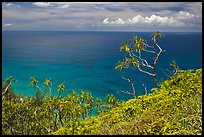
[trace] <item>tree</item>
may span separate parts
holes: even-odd
[[[35,77],[31,77],[29,82],[32,87],[38,87],[33,97],[24,97],[23,95],[15,94],[15,92],[11,92],[11,83],[15,81],[13,77],[9,77],[3,82],[2,87],[2,96],[5,97],[9,95],[8,99],[2,99],[2,134],[11,134],[16,135],[20,134],[24,135],[37,134],[50,134],[53,132],[66,125],[70,125],[71,134],[75,134],[75,130],[77,130],[78,126],[78,122],[83,119],[90,117],[94,113],[99,115],[100,114],[115,107],[118,103],[115,98],[110,94],[106,101],[99,98],[95,99],[91,94],[83,90],[78,94],[73,91],[69,94],[61,98],[61,92],[65,91],[66,87],[64,84],[65,81],[59,84],[56,88],[58,92],[57,96],[52,95],[52,90],[54,94],[56,92],[51,89],[52,82],[50,79],[46,79],[42,84],[47,87],[44,89],[37,85],[41,85]],[[49,90],[51,95],[52,96],[45,96]],[[111,106],[111,108],[107,109],[107,106]],[[96,110],[100,109],[99,114]]]
[[[181,72],[183,72],[179,67],[176,62],[176,61],[173,60],[170,64],[171,67],[172,65],[173,69],[174,70],[170,70],[166,68],[165,70],[162,69],[163,72],[166,76],[170,78],[171,77]]]
[[[46,94],[45,91],[44,91],[39,87],[37,83],[38,83],[38,81],[35,77],[31,77],[30,80],[30,84],[32,87],[36,86],[38,90],[39,89],[43,94]]]
[[[11,90],[11,86],[12,82],[16,82],[18,80],[16,80],[11,76],[7,78],[6,78],[2,86],[3,86],[2,95],[6,94],[9,90],[10,88]],[[3,98],[5,96],[2,96],[2,100]],[[4,89],[4,87],[5,87],[5,88]]]
[[[50,97],[52,94],[52,89],[51,91],[52,81],[49,79],[45,79],[44,86],[48,87],[50,91]]]
[[[65,84],[64,86],[65,81],[63,82],[57,86],[57,88],[58,94],[57,99],[61,96],[61,92],[64,92],[66,89]]]
[[[129,42],[122,42],[122,44],[120,48],[120,51],[123,51],[125,54],[125,58],[121,61],[119,61],[117,65],[116,64],[115,69],[124,72],[124,69],[130,68],[131,69],[137,70],[148,75],[153,77],[154,79],[154,88],[158,87],[157,74],[156,69],[156,65],[161,53],[166,52],[158,45],[157,40],[158,38],[162,38],[163,36],[163,34],[161,32],[157,31],[156,30],[152,36],[153,44],[151,47],[143,38],[140,38],[136,36],[135,36],[132,38],[134,39]],[[123,79],[128,81],[131,85],[132,89],[132,92],[126,91],[121,91],[124,93],[130,94],[136,97],[135,89],[131,78],[125,78],[123,75],[122,77]],[[148,62],[150,61],[141,56],[143,55],[141,54],[145,52],[150,53],[154,55],[154,58],[151,59],[152,62],[150,63]]]

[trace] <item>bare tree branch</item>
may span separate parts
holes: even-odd
[[[138,70],[151,76],[155,76],[157,74],[155,74],[142,70],[139,66],[138,64]]]
[[[155,54],[157,52],[153,51],[144,49],[142,49],[142,51],[149,52]]]
[[[145,89],[145,94],[149,93],[148,92],[144,83],[143,84],[143,85]]]
[[[155,41],[155,45],[159,48],[159,52],[156,54],[156,58],[154,59],[154,63],[155,65],[161,53],[164,52],[156,42]]]
[[[176,75],[178,72],[179,68],[177,66],[173,66],[175,71],[173,75]]]
[[[170,70],[166,69],[164,70],[168,71],[172,76],[173,74]]]
[[[144,64],[143,61],[141,65],[140,63],[141,66],[146,67],[153,69],[153,67],[152,66],[148,64],[146,60],[143,59],[141,60],[146,62],[146,64]]]
[[[154,39],[154,47],[156,45],[157,48],[158,46],[159,52],[155,54],[157,55],[156,56],[153,60],[153,70],[155,75],[153,76],[154,78],[154,83],[155,81],[154,87],[157,87],[158,86],[157,81],[156,75],[157,77],[156,72],[156,64],[159,57],[162,52],[164,52],[156,42],[156,38],[154,37],[153,41]],[[155,47],[155,51],[156,53],[156,48]]]
[[[20,118],[25,119],[27,118],[21,116],[21,115],[17,113],[14,115],[18,115]]]
[[[6,88],[2,94],[2,95],[6,93],[12,82],[12,80],[11,80]]]
[[[167,77],[172,77],[166,73],[163,69],[161,69],[163,72]]]
[[[144,46],[150,48],[154,48],[154,46],[150,46],[146,43],[144,43]]]
[[[45,92],[36,84],[36,87],[43,93]]]
[[[133,95],[133,93],[131,93],[128,91],[119,91],[125,94],[128,94]]]
[[[10,126],[8,127],[12,129],[12,133],[14,130],[14,132],[23,133],[21,132],[16,130],[10,125],[6,122],[5,121],[6,125]]]
[[[147,61],[147,60],[141,58],[141,56],[140,49],[138,52],[139,56],[136,56],[132,51],[131,54],[133,54],[129,56],[133,56],[141,61],[142,64],[140,65],[146,67],[153,69],[154,68],[150,65],[149,64]]]
[[[52,91],[52,90],[50,86],[49,85],[50,95],[51,97]]]
[[[48,106],[48,110],[49,114],[48,113],[49,117],[49,124],[48,122],[49,126],[49,131],[51,131],[51,115],[50,117],[51,114],[50,113],[51,111],[49,107]]]
[[[34,114],[36,115],[34,115],[36,120],[41,126],[47,130],[50,135],[51,130],[50,130],[46,127],[37,119],[36,114],[37,110],[35,110]]]
[[[126,78],[122,76],[122,80],[123,79],[127,81],[131,84],[132,90],[133,91],[132,94],[134,97],[135,99],[136,97],[135,93],[136,95],[134,84],[132,83],[132,79]]]
[[[145,66],[150,68],[153,69],[153,67],[149,65],[149,62],[148,64],[147,60],[141,58],[141,54],[140,49],[138,52],[139,56],[138,57],[141,61],[142,62],[142,66]],[[145,65],[144,63],[145,61]],[[144,62],[143,63],[143,61],[144,61]]]

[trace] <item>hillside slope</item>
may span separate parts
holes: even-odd
[[[132,99],[122,103],[119,107],[117,107],[110,111],[97,117],[92,117],[84,120],[67,123],[64,127],[51,134],[110,134],[114,135],[125,134],[132,134],[136,135],[147,134],[178,135],[183,134],[188,135],[192,134],[195,135],[202,134],[202,68],[195,71],[191,70],[184,71],[179,74],[174,76],[167,80],[161,83],[161,88],[156,89],[152,89],[153,93],[146,95],[140,96],[135,99]]]

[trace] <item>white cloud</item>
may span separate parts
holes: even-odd
[[[194,15],[187,12],[181,11],[180,10],[179,15],[189,17],[194,17]]]
[[[64,4],[64,5],[57,7],[60,8],[67,8],[71,5],[67,4]]]
[[[40,7],[41,7],[45,8],[43,7],[49,7],[54,6],[58,8],[67,8],[71,5],[70,4],[69,2],[34,2],[33,5]]]
[[[195,16],[195,15],[188,12],[182,11],[180,11],[177,16],[176,18],[179,19],[184,20],[188,20],[192,19],[196,17],[197,17],[199,16]]]
[[[9,3],[5,4],[6,6],[11,7],[20,7],[20,5],[14,4],[12,3]]]
[[[43,7],[56,6],[58,8],[67,8],[71,5],[69,4],[75,4],[75,5],[79,4],[77,5],[82,4],[100,4],[101,5],[105,4],[109,4],[112,2],[35,2],[32,4],[39,7]]]
[[[11,6],[15,4],[9,3],[7,3],[6,6]]]
[[[144,17],[140,16],[142,15],[138,15],[132,18],[133,19],[128,19],[127,21],[133,24],[136,23],[140,23],[143,19],[144,21]]]
[[[108,18],[104,19],[103,22],[104,24],[108,24],[110,22],[108,20],[110,19]]]
[[[34,2],[33,5],[40,7],[46,7],[50,6],[50,2]]]
[[[99,4],[103,5],[104,4],[109,4],[113,2],[68,2],[66,3],[75,4]]]
[[[120,18],[119,17],[116,21],[116,24],[124,24],[124,21]]]
[[[54,7],[63,9],[64,8],[68,8],[70,6],[69,2],[34,2],[33,5],[35,5],[35,6],[43,8],[48,7],[53,7],[54,5]]]
[[[107,18],[103,20],[103,23],[106,24],[124,24],[124,21],[123,20],[119,18],[115,21],[109,21],[109,18]]]
[[[109,21],[109,18],[107,18],[103,20],[103,24],[112,24],[127,25],[134,24],[141,25],[145,25],[168,26],[183,26],[191,24],[191,20],[192,22],[195,18],[199,18],[199,16],[197,15],[195,15],[185,11],[180,11],[176,13],[171,15],[172,16],[163,16],[152,14],[151,16],[147,16],[137,15],[131,19],[131,18],[124,20],[120,18],[119,18],[116,20]]]
[[[109,21],[109,18],[104,19],[103,22],[105,24],[127,24],[125,25],[132,24],[136,24],[145,25],[143,24],[150,25],[172,25],[177,26],[182,25],[182,23],[177,21],[172,17],[166,17],[166,16],[164,17],[158,16],[154,14],[149,17],[144,17],[140,15],[138,15],[132,18],[133,19],[128,18],[127,20],[124,20],[120,18],[116,19],[118,20],[113,21]]]
[[[152,24],[156,25],[154,24],[163,25],[172,25],[172,23],[175,23],[175,19],[174,21],[173,17],[169,17],[171,18],[165,16],[165,17],[158,16],[154,14],[149,17],[145,17],[144,19],[144,22],[148,24]]]
[[[4,24],[4,27],[11,27],[13,25],[11,24]]]
[[[18,3],[6,2],[2,4],[2,12],[3,28],[5,23],[13,23],[13,26],[8,28],[16,28],[18,24],[22,24],[26,22],[28,27],[32,24],[38,24],[39,28],[46,29],[44,28],[52,29],[54,25],[56,29],[57,28],[71,28],[82,21],[85,29],[89,29],[92,24],[95,24],[95,29],[104,29],[107,25],[109,29],[129,29],[146,28],[146,29],[158,27],[159,28],[176,29],[182,30],[187,28],[192,29],[202,28],[202,3],[176,3],[178,2],[171,3],[147,2],[143,3],[139,2],[88,2],[44,2]],[[20,8],[13,7],[19,3]]]

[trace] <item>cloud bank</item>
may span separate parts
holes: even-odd
[[[109,30],[127,30],[142,31],[146,29],[145,31],[151,31],[157,29],[167,30],[174,31],[202,31],[202,2],[2,2],[2,24],[16,24],[9,27],[9,25],[2,25],[5,30],[9,29],[16,30]]]
[[[35,2],[32,4],[38,7],[45,7],[43,8],[48,7],[52,7],[56,6],[58,8],[68,8],[70,4],[66,2]]]
[[[166,16],[162,16],[153,14],[152,15],[148,17],[148,16],[137,15],[131,19],[131,18],[126,19],[126,20],[119,18],[115,20],[110,21],[109,18],[105,18],[102,23],[104,24],[113,25],[128,25],[132,24],[139,25],[154,25],[161,26],[159,25],[166,26],[184,26],[188,24],[185,22],[189,22],[195,19],[195,18],[199,18],[199,16],[195,16],[194,14],[191,14],[187,12],[182,11],[178,11],[180,12],[170,17]]]
[[[40,7],[46,7],[50,6],[50,3],[48,2],[34,2],[33,5]]]

